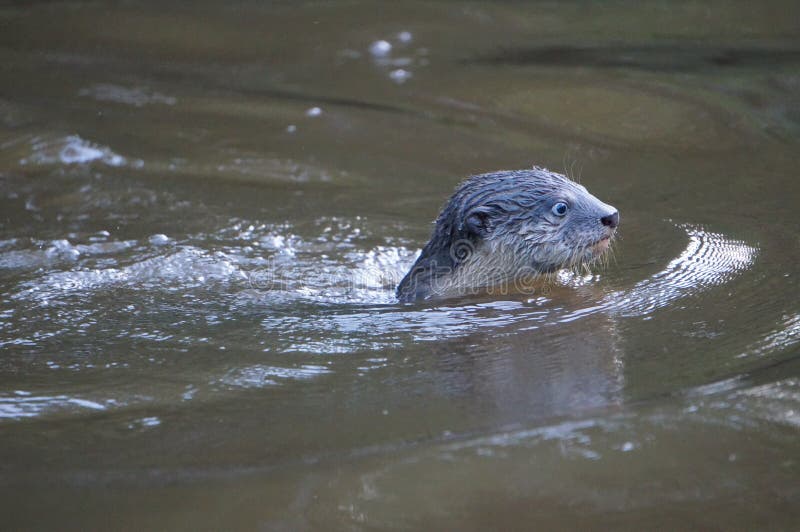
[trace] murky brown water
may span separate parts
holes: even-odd
[[[299,3],[162,3],[13,3],[0,9],[0,482],[3,529],[553,529],[557,528],[796,529],[800,526],[800,198],[800,3],[752,3]],[[399,306],[391,291],[429,235],[431,221],[454,186],[467,174],[536,164],[568,172],[623,213],[615,263],[584,278],[566,276],[538,295]]]

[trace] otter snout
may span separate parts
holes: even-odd
[[[619,224],[619,212],[615,210],[613,213],[602,217],[600,220],[603,226],[609,227],[611,229],[616,229]]]

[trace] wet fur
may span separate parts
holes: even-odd
[[[477,293],[488,289],[520,291],[536,277],[565,268],[580,269],[598,259],[603,253],[594,252],[592,247],[604,238],[613,238],[615,229],[603,225],[600,219],[617,211],[590,194],[586,188],[563,175],[535,166],[532,170],[503,171],[469,177],[459,186],[436,220],[433,234],[414,265],[398,286],[397,297],[403,301]],[[561,200],[570,205],[566,216],[560,218],[551,212],[552,206]]]

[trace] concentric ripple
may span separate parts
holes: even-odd
[[[622,316],[628,317],[645,315],[663,307],[680,298],[695,294],[725,283],[733,277],[751,267],[758,253],[758,249],[740,241],[732,240],[719,233],[710,232],[698,227],[684,225],[679,227],[685,231],[689,241],[683,252],[658,273],[636,284],[632,289],[612,294],[602,306],[607,310],[612,310]]]

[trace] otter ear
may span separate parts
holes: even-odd
[[[483,206],[470,210],[466,217],[464,224],[466,228],[470,233],[481,237],[485,237],[492,232],[493,226],[491,216],[491,209],[487,207]]]

